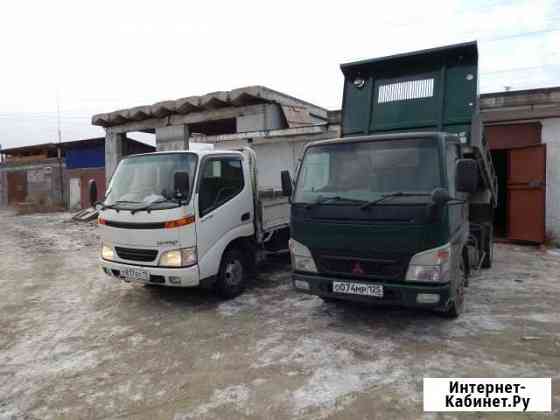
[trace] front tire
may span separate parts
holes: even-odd
[[[454,319],[458,318],[464,310],[464,291],[466,278],[465,269],[465,264],[464,257],[460,259],[458,273],[459,277],[456,288],[455,295],[449,306],[443,313],[444,318]]]
[[[245,287],[246,273],[246,267],[241,252],[236,249],[229,249],[223,255],[216,284],[216,293],[223,298],[228,299],[234,298],[242,293]]]

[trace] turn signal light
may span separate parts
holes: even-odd
[[[180,219],[166,222],[164,226],[166,229],[170,228],[174,228],[188,225],[194,223],[195,219],[195,215],[191,215]]]
[[[108,222],[104,219],[100,217],[98,219],[98,224],[102,225],[106,225],[107,223]]]

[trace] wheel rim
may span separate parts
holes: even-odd
[[[243,266],[239,260],[234,260],[229,262],[226,266],[225,271],[225,279],[226,283],[230,286],[237,286],[242,283],[243,273]]]

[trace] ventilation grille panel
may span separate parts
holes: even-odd
[[[381,85],[378,90],[378,94],[377,103],[384,103],[410,100],[433,97],[434,91],[434,81],[433,77],[428,79],[414,80]]]

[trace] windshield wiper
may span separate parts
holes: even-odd
[[[114,204],[107,205],[100,201],[96,203],[95,204],[95,205],[99,205],[101,206],[101,210],[109,209],[113,209],[118,211],[120,210],[118,206],[118,204],[140,204],[140,202],[123,200],[118,200],[113,203]]]
[[[379,198],[375,200],[370,201],[364,204],[360,207],[363,211],[367,209],[378,204],[387,199],[397,197],[414,197],[431,196],[427,193],[417,193],[397,192],[392,193],[384,194]]]
[[[169,202],[172,202],[176,204],[176,207],[180,207],[183,203],[181,201],[173,198],[165,198],[163,199],[157,200],[150,203],[142,207],[131,209],[131,214],[133,214],[140,211],[149,211],[151,210],[153,205]]]
[[[309,209],[315,206],[316,205],[325,203],[329,201],[342,201],[356,203],[362,203],[365,201],[354,199],[341,197],[339,196],[328,196],[330,197],[319,196],[316,201],[306,204],[305,209]]]

